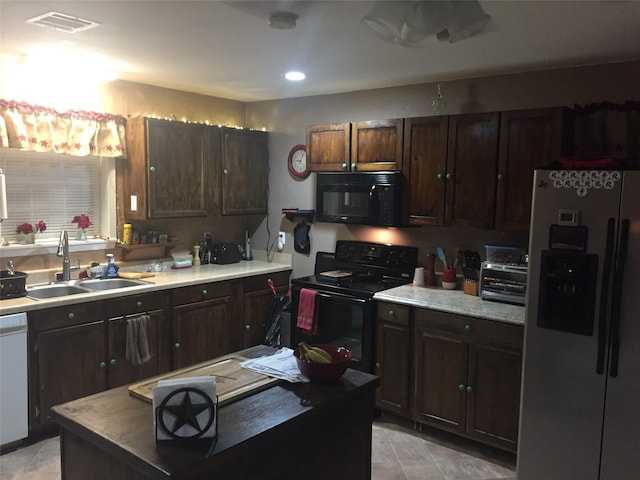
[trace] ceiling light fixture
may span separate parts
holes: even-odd
[[[293,81],[299,81],[303,80],[307,77],[306,76],[303,72],[295,71],[290,71],[285,74],[285,78],[288,80]]]
[[[362,22],[372,34],[386,41],[399,44],[408,47],[419,47],[428,36],[437,35],[438,40],[446,40],[453,42],[466,38],[478,32],[487,24],[491,17],[485,14],[477,0],[444,0],[398,1],[381,0],[374,3],[369,13],[362,18]]]

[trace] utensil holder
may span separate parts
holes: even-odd
[[[479,285],[478,281],[475,280],[465,279],[463,285],[463,293],[469,295],[478,296],[479,294]]]

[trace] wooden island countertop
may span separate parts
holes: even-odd
[[[244,480],[295,479],[371,479],[371,425],[373,418],[375,389],[378,383],[376,376],[349,369],[339,381],[329,384],[290,384],[283,382],[219,408],[217,442],[207,439],[156,443],[153,432],[152,405],[131,395],[125,386],[53,407],[52,417],[60,425],[62,480],[197,479],[240,479]],[[275,352],[271,347],[258,346],[237,352],[240,357],[252,358]]]

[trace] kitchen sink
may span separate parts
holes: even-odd
[[[153,284],[151,282],[133,279],[113,278],[110,279],[73,280],[69,282],[30,286],[27,287],[27,296],[36,299],[47,299],[71,295],[116,289],[127,288],[136,286]]]
[[[149,285],[153,283],[151,282],[141,280],[120,278],[112,278],[110,279],[99,279],[85,280],[77,284],[92,291],[101,291],[121,288],[125,288],[143,285]]]
[[[27,296],[36,299],[46,299],[84,293],[90,293],[90,290],[75,285],[61,284],[49,284],[47,285],[27,287]]]

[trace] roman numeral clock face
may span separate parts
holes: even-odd
[[[306,149],[305,145],[295,145],[291,150],[288,157],[288,168],[291,175],[298,178],[306,178],[310,172],[308,166]]]

